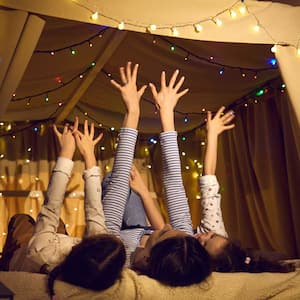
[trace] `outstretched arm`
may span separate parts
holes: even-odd
[[[63,132],[61,134],[57,129],[56,125],[53,125],[54,132],[59,142],[60,146],[60,153],[54,168],[52,172],[49,184],[46,195],[45,201],[37,218],[37,222],[35,228],[35,234],[39,234],[45,232],[51,232],[56,234],[59,223],[61,208],[63,202],[67,184],[69,180],[73,165],[72,159],[75,151],[75,141],[73,136],[72,131],[68,125],[64,126]]]
[[[131,69],[131,62],[128,62],[126,68],[121,67],[120,70],[122,85],[113,80],[111,82],[121,93],[126,109],[126,113],[124,117],[123,126],[120,130],[118,144],[111,177],[103,201],[107,227],[111,232],[119,237],[121,228],[124,211],[129,192],[129,180],[137,136],[137,127],[140,114],[140,99],[146,88],[146,86],[142,86],[138,91],[136,83],[138,68],[137,64]]]
[[[217,151],[218,137],[223,131],[232,129],[234,126],[234,124],[227,125],[233,120],[234,116],[233,111],[228,112],[222,116],[225,109],[224,106],[219,109],[213,119],[210,111],[207,112],[207,123],[206,127],[207,131],[207,144],[205,157],[204,162],[204,175],[211,175],[215,174],[217,159]]]
[[[207,123],[206,127],[207,131],[207,145],[204,162],[204,176],[200,177],[199,181],[200,183],[201,196],[202,214],[201,224],[199,228],[201,233],[212,231],[225,237],[227,237],[227,233],[224,225],[221,208],[221,196],[219,193],[219,184],[215,175],[217,159],[217,151],[218,137],[223,131],[232,129],[235,124],[228,124],[233,120],[234,116],[233,111],[230,111],[223,115],[222,114],[226,107],[221,107],[212,119],[211,111],[207,113]]]
[[[100,169],[96,164],[96,160],[94,152],[94,148],[96,144],[100,141],[102,137],[102,133],[94,139],[94,125],[92,122],[89,130],[87,119],[84,123],[84,129],[83,133],[78,130],[78,119],[76,116],[75,120],[74,129],[73,133],[75,138],[77,147],[84,159],[85,163],[85,169],[83,176],[85,183],[85,200],[84,204],[85,214],[85,221],[86,225],[85,232],[84,236],[90,236],[98,234],[107,232],[102,204],[102,202],[98,200],[101,199],[101,182],[100,177],[101,173]]]
[[[159,92],[157,92],[156,88],[152,83],[150,85],[157,108],[159,109],[163,131],[160,136],[163,160],[163,180],[169,218],[172,226],[176,229],[182,230],[190,234],[193,234],[190,211],[182,180],[180,159],[177,138],[177,132],[175,132],[174,117],[174,109],[179,99],[188,92],[188,88],[179,93],[179,91],[184,81],[184,77],[181,77],[177,84],[176,81],[179,71],[177,69],[173,74],[168,85],[167,86],[165,72],[161,73],[161,88]]]
[[[135,166],[133,165],[131,170],[130,177],[130,187],[141,197],[146,214],[149,221],[151,225],[155,230],[164,228],[165,223],[161,213],[144,182],[139,172]]]

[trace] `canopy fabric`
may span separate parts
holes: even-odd
[[[2,121],[18,121],[54,118],[71,120],[77,115],[84,117],[88,116],[105,127],[120,127],[124,110],[119,94],[110,83],[110,78],[119,79],[118,68],[130,60],[141,65],[137,84],[141,85],[152,82],[159,86],[161,70],[165,70],[169,77],[175,69],[180,69],[180,74],[186,77],[184,86],[191,90],[179,103],[176,118],[178,131],[189,131],[203,122],[204,110],[216,110],[219,106],[231,104],[259,88],[272,79],[280,76],[277,65],[273,67],[268,61],[275,56],[270,51],[271,46],[276,43],[289,44],[296,48],[299,39],[300,7],[265,1],[234,1],[224,0],[216,2],[206,1],[191,1],[185,2],[173,1],[171,7],[168,2],[154,1],[108,1],[104,3],[99,1],[60,1],[59,5],[54,6],[52,1],[0,1],[3,15],[14,12],[5,9],[9,8],[27,11],[29,15],[38,14],[46,23],[27,67],[26,61],[18,64],[16,75],[11,77],[9,89],[3,82],[1,98],[3,102],[7,101],[7,106],[0,111]],[[140,126],[141,132],[150,133],[157,132],[160,128],[149,87],[142,100],[142,116]],[[19,29],[15,26],[7,26],[7,31],[1,33],[1,44],[8,46],[1,49],[0,56],[4,63],[13,50],[9,45],[8,37]],[[113,20],[123,20],[128,31],[109,28],[100,25],[117,27],[119,23]],[[179,38],[164,36],[172,34],[169,29],[177,25],[180,32]],[[153,34],[145,33],[149,24],[156,24],[158,28]],[[92,61],[98,62],[98,69],[84,73]],[[198,21],[203,25],[203,31],[196,34],[193,25]],[[212,20],[214,15],[223,20],[223,25],[219,28]],[[92,11],[99,11],[99,19],[93,22],[90,17]],[[237,11],[244,4],[247,12],[243,15]],[[258,23],[262,28],[256,33],[252,27]],[[72,47],[77,51],[76,55],[70,55],[71,45],[78,44]],[[237,12],[237,18],[231,18],[229,13],[233,10]],[[22,69],[26,70],[22,79],[18,78]],[[50,51],[65,48],[51,56]],[[12,89],[11,82],[15,82],[15,90]],[[96,37],[100,31],[102,38]],[[71,83],[67,84],[72,78],[76,78]],[[41,54],[38,50],[47,51]],[[166,26],[168,29],[158,29]],[[45,102],[46,96],[50,100]],[[3,62],[0,67],[4,69]],[[79,78],[82,73],[84,78]],[[10,96],[15,93],[15,98]]]

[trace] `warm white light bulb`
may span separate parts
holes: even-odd
[[[230,10],[230,15],[232,18],[236,18],[237,16],[237,14],[234,10]]]
[[[118,25],[118,29],[121,30],[123,30],[125,27],[125,23],[124,22],[120,22]]]
[[[300,48],[297,49],[297,53],[300,57]]]
[[[257,24],[253,27],[253,29],[255,32],[259,32],[260,28],[260,26],[261,25]]]
[[[200,24],[195,24],[194,27],[195,31],[198,33],[202,31],[203,30],[203,26]]]
[[[172,27],[174,28],[171,28],[172,35],[174,36],[178,36],[179,34],[179,32],[177,28],[176,27]]]
[[[223,23],[222,20],[221,20],[218,18],[216,19],[215,20],[216,25],[220,27],[220,25],[221,27]]]
[[[98,12],[94,12],[91,16],[91,19],[95,21],[97,20],[99,15],[98,16]]]
[[[158,27],[154,24],[151,24],[149,27],[150,31],[155,31],[157,28]]]
[[[246,9],[245,5],[241,5],[243,6],[240,6],[239,10],[241,14],[245,14],[246,13]]]
[[[272,54],[273,53],[276,53],[277,51],[277,45],[273,45],[271,49]]]

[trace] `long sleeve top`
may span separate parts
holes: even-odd
[[[215,175],[207,175],[200,177],[199,182],[200,186],[201,196],[202,214],[201,223],[199,227],[200,228],[200,232],[204,233],[210,231],[212,231],[224,237],[228,237],[224,224],[222,215],[221,206],[221,196],[219,193],[219,184]]]
[[[131,265],[130,257],[139,245],[143,235],[151,233],[147,230],[140,228],[121,230],[122,220],[125,206],[129,190],[129,181],[130,171],[132,163],[137,133],[134,129],[123,128],[120,132],[117,151],[111,177],[107,191],[103,200],[107,228],[113,233],[120,237],[124,243],[126,251],[126,267]],[[177,140],[177,132],[162,132],[160,136],[163,156],[163,174],[165,190],[165,194],[171,225],[175,228],[186,232],[192,235],[193,233],[190,214],[186,196],[181,177],[180,161]]]
[[[81,240],[80,238],[67,236],[69,235],[57,233],[57,229],[59,224],[59,218],[66,188],[73,166],[73,162],[67,158],[59,157],[52,173],[45,200],[37,219],[34,233],[27,246],[19,249],[15,253],[10,263],[10,270],[36,272],[40,272],[42,266],[47,272],[60,263],[69,253],[74,245],[78,244]],[[84,171],[83,177],[85,181],[85,208],[86,236],[107,232],[104,219],[104,214],[100,200],[101,196],[100,170],[97,166]]]

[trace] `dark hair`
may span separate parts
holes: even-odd
[[[212,260],[213,270],[217,272],[247,272],[251,273],[270,272],[277,272],[282,273],[291,272],[295,270],[295,266],[290,263],[283,264],[278,260],[273,260],[260,256],[255,256],[251,254],[251,251],[244,249],[240,246],[238,242],[229,241],[221,253],[215,256],[211,256]]]
[[[85,238],[80,243],[73,247],[71,251],[64,261],[50,272],[48,279],[48,287],[49,293],[52,297],[54,294],[54,281],[56,277],[66,282],[86,288],[99,291],[110,287],[120,277],[122,269],[125,263],[126,257],[125,248],[121,240],[110,234],[102,234],[96,236]]]
[[[180,237],[174,237],[166,239],[158,243],[151,249],[148,267],[148,275],[162,283],[172,286],[185,286],[200,282],[210,275],[211,271],[210,257],[204,248],[194,237],[188,236],[182,236]]]

